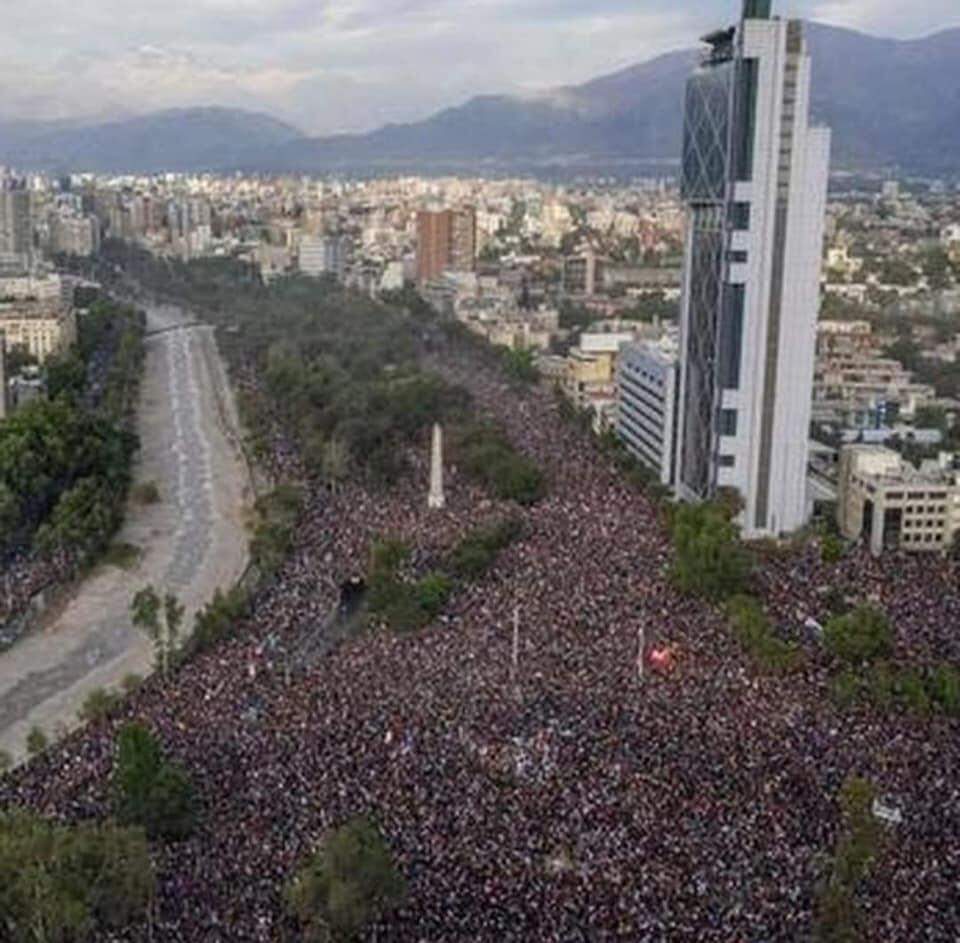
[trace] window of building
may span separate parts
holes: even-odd
[[[737,436],[738,412],[734,409],[722,409],[720,413],[719,422],[719,434],[722,436]]]
[[[737,99],[739,113],[735,125],[737,130],[735,142],[735,157],[736,179],[743,181],[752,180],[754,135],[756,118],[759,66],[758,59],[742,59],[738,73],[739,92]]]
[[[735,466],[735,456],[731,455],[720,455],[718,459],[718,466],[724,468],[731,468]]]
[[[748,230],[750,225],[751,211],[750,204],[745,202],[738,202],[732,204],[729,215],[731,225],[733,229],[743,231]]]
[[[742,355],[742,342],[745,301],[745,286],[741,284],[724,286],[718,357],[719,361],[720,385],[722,389],[737,390],[740,385],[740,370]]]
[[[727,255],[729,262],[733,264],[745,264],[748,260],[748,253],[743,250],[730,250]]]

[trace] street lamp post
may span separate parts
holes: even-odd
[[[512,680],[515,691],[519,698],[519,630],[520,616],[519,607],[515,607],[514,614],[512,648]]]

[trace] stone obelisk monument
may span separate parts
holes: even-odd
[[[430,475],[430,485],[428,499],[428,507],[432,509],[441,509],[445,507],[445,499],[443,483],[442,446],[442,431],[440,426],[437,422],[433,428]]]

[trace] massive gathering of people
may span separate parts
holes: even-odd
[[[31,604],[39,600],[44,592],[52,591],[61,586],[73,576],[76,570],[76,561],[68,551],[61,551],[45,555],[20,551],[0,566],[0,623],[4,628],[0,633],[0,645],[9,644],[19,635],[25,625],[24,619]]]
[[[369,930],[377,941],[794,941],[810,933],[817,889],[841,829],[837,792],[849,773],[865,776],[902,814],[902,824],[890,825],[876,865],[858,892],[871,941],[955,940],[960,929],[960,740],[955,720],[834,707],[815,640],[802,636],[805,619],[827,619],[829,588],[839,584],[854,599],[874,598],[892,617],[902,658],[957,655],[958,601],[954,566],[924,558],[872,561],[857,550],[830,569],[813,549],[771,560],[758,580],[775,625],[812,649],[806,669],[790,677],[763,677],[744,659],[717,608],[679,594],[668,579],[672,548],[658,511],[578,429],[564,423],[549,392],[536,388],[520,393],[488,366],[452,357],[435,364],[450,380],[471,389],[477,411],[493,416],[548,475],[549,492],[525,510],[490,498],[461,474],[452,453],[446,462],[446,508],[427,509],[427,437],[402,484],[377,494],[353,482],[334,492],[313,484],[291,557],[230,639],[187,662],[169,683],[152,678],[113,715],[79,731],[0,783],[0,799],[72,821],[107,815],[116,730],[134,716],[148,724],[193,777],[203,804],[200,825],[192,838],[154,848],[160,889],[150,939],[205,943],[298,939],[284,912],[282,887],[328,829],[359,813],[371,813],[388,839],[408,883],[407,901]],[[484,578],[460,585],[436,623],[412,637],[379,630],[346,641],[315,662],[290,667],[290,654],[323,628],[345,582],[366,572],[372,540],[395,533],[415,548],[411,566],[429,571],[471,527],[508,513],[521,516],[524,529]],[[646,647],[672,645],[677,663],[669,675],[637,670],[641,636]],[[276,458],[286,474],[303,475],[293,449],[278,436]],[[148,928],[136,927],[122,939],[147,939]]]

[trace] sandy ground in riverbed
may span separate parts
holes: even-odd
[[[217,587],[230,587],[246,566],[248,537],[243,523],[254,496],[237,444],[239,433],[235,406],[210,327],[193,327],[170,331],[147,338],[147,358],[138,420],[142,446],[135,470],[135,483],[156,481],[162,500],[146,507],[131,500],[124,525],[116,540],[131,543],[143,551],[137,566],[129,571],[102,565],[75,589],[68,601],[49,614],[48,624],[0,655],[0,747],[18,761],[24,759],[26,734],[37,725],[51,738],[64,726],[70,729],[78,723],[77,712],[92,689],[117,685],[127,673],[149,674],[153,659],[151,644],[131,624],[129,609],[133,593],[146,584],[175,593],[187,609],[184,628],[191,626],[194,612],[208,601]],[[157,307],[147,310],[150,331],[191,321],[188,315],[173,307]]]

